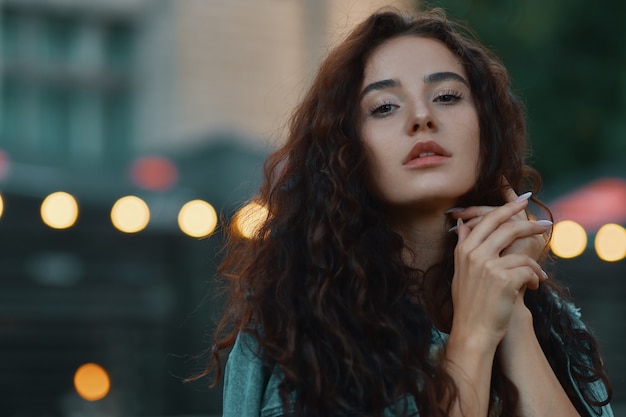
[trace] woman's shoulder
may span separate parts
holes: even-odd
[[[240,332],[228,357],[224,377],[223,410],[223,417],[274,417],[282,415],[282,407],[278,388],[281,380],[276,373],[268,369],[262,358],[262,352],[254,336],[246,332]]]

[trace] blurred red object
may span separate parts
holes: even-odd
[[[0,181],[4,180],[8,174],[10,166],[10,164],[9,157],[7,153],[1,150],[0,151]]]
[[[161,191],[166,190],[174,186],[178,180],[178,170],[175,164],[167,158],[155,156],[147,156],[136,159],[131,166],[130,176],[134,184],[141,188],[157,191]]]
[[[556,200],[549,205],[556,221],[567,220],[575,221],[588,231],[594,231],[603,225],[609,223],[615,223],[622,224],[626,222],[626,180],[614,178],[604,178],[590,183]]]

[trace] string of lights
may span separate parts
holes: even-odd
[[[199,199],[195,199],[184,203],[178,212],[177,221],[179,229],[186,235],[195,238],[204,238],[212,235],[218,224],[218,216],[216,210],[209,202]],[[118,231],[128,234],[138,233],[146,229],[150,221],[150,208],[147,202],[135,195],[127,195],[118,199],[112,204],[110,212],[110,220],[112,224]],[[53,229],[61,230],[73,227],[77,224],[79,217],[79,205],[77,199],[70,193],[63,191],[57,191],[46,196],[42,201],[40,208],[41,219],[44,224]],[[255,202],[250,202],[239,210],[234,216],[236,228],[244,238],[250,238],[254,236],[260,224],[267,216],[267,208]],[[5,205],[2,195],[0,193],[0,219],[3,213]]]

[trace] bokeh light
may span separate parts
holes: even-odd
[[[44,223],[48,226],[55,229],[65,229],[74,225],[78,216],[78,205],[75,198],[71,195],[65,192],[60,191],[48,195],[43,201],[41,205],[41,217]]]
[[[568,220],[558,222],[554,225],[550,245],[552,252],[557,256],[563,258],[572,258],[581,255],[587,246],[587,236],[584,228],[574,221]]]
[[[235,226],[242,236],[249,239],[255,236],[264,221],[267,219],[268,211],[266,207],[256,202],[251,202],[239,210],[235,216]]]
[[[141,198],[134,196],[125,196],[116,201],[111,210],[111,220],[114,226],[119,230],[126,233],[136,233],[143,230],[148,225],[150,218],[150,211],[148,206]]]
[[[86,400],[91,401],[96,401],[105,397],[110,392],[110,378],[106,370],[98,364],[92,363],[87,363],[80,366],[75,373],[74,378],[74,387],[79,395]]]
[[[215,229],[218,221],[217,214],[212,205],[207,202],[200,200],[195,200],[185,203],[179,212],[178,219],[178,224],[181,230],[186,234],[192,237],[205,237],[211,234]]]
[[[611,223],[603,226],[597,232],[595,240],[595,249],[598,256],[601,259],[608,262],[614,262],[626,258],[626,229],[620,225]]]
[[[168,189],[175,185],[178,179],[178,170],[175,164],[165,157],[153,156],[147,156],[136,159],[131,167],[130,175],[133,182],[138,186],[145,189],[160,191]]]
[[[3,198],[1,193],[0,196],[0,218],[2,217],[4,209],[4,203]]]

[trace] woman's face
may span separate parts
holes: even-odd
[[[442,43],[433,39],[414,36],[402,36],[388,41],[376,49],[366,64],[360,101],[361,137],[368,154],[370,185],[374,193],[391,209],[424,211],[443,210],[453,206],[457,198],[469,191],[476,182],[480,156],[479,143],[480,133],[478,116],[465,71],[459,59]]]

